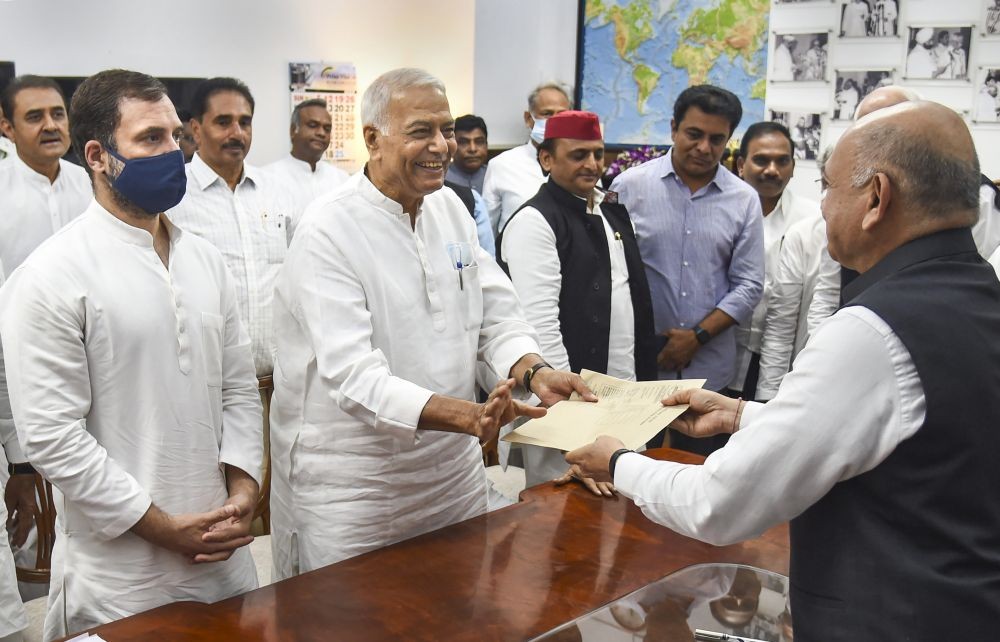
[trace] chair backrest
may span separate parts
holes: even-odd
[[[39,512],[36,518],[36,525],[37,535],[35,568],[16,567],[16,574],[18,581],[32,583],[48,583],[50,579],[52,551],[55,539],[55,522],[56,514],[51,483],[44,479],[36,472],[34,478]]]

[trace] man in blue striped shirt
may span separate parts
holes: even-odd
[[[763,217],[757,192],[720,164],[724,150],[743,114],[738,97],[726,90],[705,84],[688,88],[676,100],[671,124],[673,144],[670,153],[622,173],[610,187],[631,214],[652,297],[656,329],[665,342],[658,356],[659,379],[706,378],[706,389],[722,391],[734,374],[736,354],[734,324],[749,323],[753,309],[762,297],[764,277]],[[672,446],[706,454],[723,445],[711,439],[697,440],[672,432]]]

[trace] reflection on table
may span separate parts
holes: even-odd
[[[695,640],[694,631],[698,629],[771,642],[792,642],[792,633],[788,602],[788,579],[783,575],[745,565],[709,563],[689,566],[535,638],[539,642],[627,642],[643,640],[686,642]]]

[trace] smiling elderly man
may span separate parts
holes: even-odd
[[[555,370],[542,361],[533,330],[524,320],[513,286],[493,259],[478,246],[474,221],[456,194],[441,187],[455,147],[453,122],[443,83],[419,69],[396,69],[377,78],[363,95],[361,114],[369,162],[336,193],[318,200],[305,214],[278,279],[276,297],[277,351],[272,412],[272,544],[276,580],[316,568],[483,513],[487,507],[487,484],[480,446],[517,415],[540,416],[545,410],[524,405],[511,398],[517,383],[549,405],[577,390],[594,399],[578,375]],[[476,404],[477,363],[490,380],[477,382],[493,392],[484,404]]]

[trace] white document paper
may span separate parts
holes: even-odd
[[[703,387],[705,379],[638,382],[626,381],[584,369],[580,375],[598,398],[598,402],[587,402],[575,393],[569,400],[560,402],[550,408],[544,417],[529,420],[502,439],[506,441],[569,451],[591,443],[600,435],[608,435],[618,438],[629,448],[639,448],[687,409],[686,405],[666,407],[661,404],[662,399],[680,390]]]

